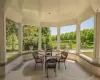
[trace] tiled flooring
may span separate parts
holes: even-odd
[[[95,77],[94,75],[90,74],[84,70],[81,66],[74,61],[67,60],[66,63],[67,67],[65,70],[64,65],[65,64],[61,63],[60,71],[57,67],[57,77],[55,77],[54,71],[51,69],[49,69],[49,75],[48,79],[46,76],[45,69],[43,69],[42,71],[41,66],[42,65],[38,64],[36,69],[34,69],[34,60],[29,61],[25,62],[24,62],[19,66],[15,69],[9,73],[7,74],[6,75],[5,79],[2,80],[100,80],[100,79]]]

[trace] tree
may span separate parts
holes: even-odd
[[[51,36],[50,32],[50,28],[46,27],[42,27],[42,48],[44,48],[44,45],[45,43],[47,48],[51,48],[52,46],[51,41],[51,37],[49,36]]]
[[[61,34],[60,36],[60,40],[65,40],[65,34]]]
[[[6,41],[7,39],[6,43],[7,45],[5,46],[10,47],[12,46],[13,47],[9,50],[17,50],[15,49],[17,45],[18,47],[18,27],[15,25],[17,25],[16,22],[13,21],[9,19],[6,19]]]
[[[57,35],[53,35],[55,36],[51,36],[51,40],[54,41],[58,40],[57,39]]]
[[[29,47],[32,46],[35,48],[38,48],[38,28],[34,26],[24,25],[23,30],[23,40],[24,50],[29,50]]]

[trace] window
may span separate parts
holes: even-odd
[[[81,33],[80,31],[81,36],[80,34],[81,42],[80,46],[81,48],[81,54],[85,55],[91,58],[93,58],[93,54],[94,42],[94,17],[91,18],[81,23]]]
[[[60,29],[60,48],[63,50],[67,50],[68,48],[69,52],[74,53],[76,52],[76,25],[70,25],[68,26],[62,26]]]
[[[53,50],[57,50],[57,27],[50,27],[51,35],[52,46]]]
[[[23,28],[23,51],[37,50],[38,50],[38,28],[33,26],[28,25],[24,25]]]
[[[57,34],[57,28],[55,27],[43,27],[42,30],[42,48],[44,51],[45,47],[46,44],[46,48],[51,48],[56,49],[57,47],[57,38],[56,40]]]
[[[17,23],[9,19],[6,19],[6,51],[7,55],[6,53],[7,59],[8,62],[12,60],[14,59],[12,58],[15,58],[18,54],[18,28]]]

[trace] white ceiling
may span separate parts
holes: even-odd
[[[89,8],[91,8],[96,12],[99,7],[100,3],[99,4],[98,0],[6,0],[5,9],[5,13],[6,17],[11,19],[17,22],[20,22],[26,24],[38,26],[57,26],[61,24],[62,26],[64,22],[64,25],[67,25],[68,21],[75,20],[77,20],[82,14],[87,15],[85,14],[82,13],[86,13],[85,12],[86,10],[87,12]]]

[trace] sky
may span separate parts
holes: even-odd
[[[81,30],[85,29],[89,29],[94,28],[94,17],[90,18],[87,20],[81,23],[80,28]],[[62,26],[60,29],[60,34],[65,33],[72,32],[76,31],[76,25],[71,25],[67,26]],[[57,35],[57,27],[50,27],[51,33],[51,35]]]

